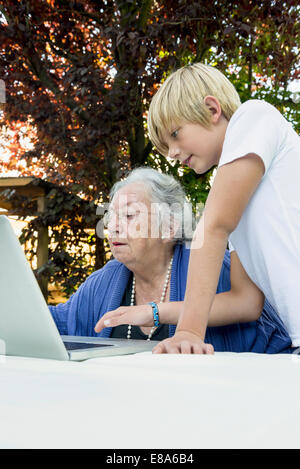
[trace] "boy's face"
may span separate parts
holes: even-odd
[[[173,124],[169,131],[165,131],[163,135],[164,142],[167,146],[169,151],[167,156],[173,159],[178,160],[184,165],[191,167],[196,173],[201,174],[218,164],[221,155],[228,122],[222,113],[218,101],[214,98],[207,97],[207,102],[212,114],[211,122],[211,126],[207,128],[199,124],[187,122],[182,122],[178,124]]]
[[[204,173],[212,167],[218,164],[221,155],[225,134],[226,128],[223,129],[213,125],[208,129],[199,124],[187,123],[181,123],[181,124],[173,126],[171,131],[164,134],[164,141],[168,147],[168,157],[177,160],[193,169],[196,173],[200,174]]]

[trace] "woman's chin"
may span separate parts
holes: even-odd
[[[112,249],[111,250],[112,254],[115,259],[124,264],[126,264],[127,261],[130,261],[130,255],[129,257],[128,253],[124,252],[125,250],[126,249],[118,248],[114,248]]]

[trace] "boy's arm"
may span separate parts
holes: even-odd
[[[154,353],[211,353],[211,349],[203,342],[205,336],[209,315],[214,299],[229,234],[235,229],[251,197],[259,184],[264,173],[264,163],[256,154],[249,154],[219,168],[206,203],[204,214],[197,227],[191,249],[186,293],[184,303],[175,336],[162,342],[154,348]]]
[[[231,254],[230,276],[231,290],[216,294],[214,297],[208,320],[208,327],[214,327],[225,326],[230,324],[257,321],[261,315],[264,305],[265,298],[263,293],[250,279],[243,267],[236,252],[234,250]],[[170,323],[165,321],[168,317],[172,320],[171,324],[177,324],[179,316],[184,304],[183,302],[177,302],[173,303],[162,303],[160,306],[160,314],[163,323]],[[176,322],[173,321],[176,317]]]
[[[208,326],[212,327],[223,326],[230,324],[255,321],[259,319],[263,309],[265,299],[264,295],[261,291],[251,280],[244,269],[237,254],[234,250],[231,254],[231,260],[230,275],[231,287],[230,291],[220,293],[215,296],[209,316]]]

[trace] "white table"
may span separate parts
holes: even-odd
[[[11,357],[0,357],[0,448],[156,448],[190,449],[199,448],[300,448],[300,357],[295,355],[269,355],[217,353],[213,356],[156,355],[147,352],[136,355],[95,359],[78,363]]]

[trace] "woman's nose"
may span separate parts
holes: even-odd
[[[109,221],[107,225],[108,232],[112,235],[114,235],[118,234],[119,230],[119,218],[114,214],[115,215],[111,215]]]

